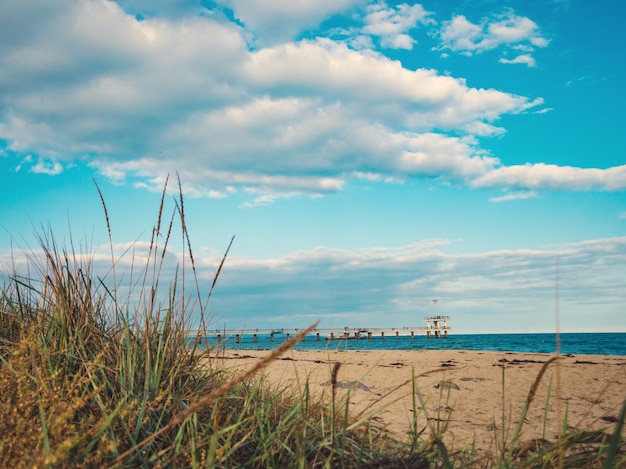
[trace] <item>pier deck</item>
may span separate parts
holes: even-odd
[[[450,329],[447,325],[448,317],[436,317],[433,327],[427,320],[427,326],[405,326],[393,328],[316,328],[305,337],[312,337],[318,340],[347,340],[370,339],[374,337],[387,338],[397,338],[407,336],[413,338],[418,335],[424,335],[437,338],[443,337],[447,338]],[[258,329],[209,329],[205,331],[197,331],[195,336],[202,335],[208,339],[220,340],[232,337],[238,342],[245,336],[252,336],[255,343],[259,336],[269,336],[271,341],[281,338],[289,339],[299,333],[303,329],[292,328]]]

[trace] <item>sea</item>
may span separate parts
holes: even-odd
[[[308,336],[294,347],[295,350],[428,350],[432,349],[449,350],[465,350],[540,353],[552,354],[556,352],[557,336],[553,333],[541,333],[537,334],[452,334],[447,338],[430,338],[420,335],[413,338],[409,336],[391,337],[377,337],[347,340],[327,340],[323,337],[318,341],[315,336]],[[589,354],[626,356],[626,333],[560,333],[560,353],[565,354]],[[238,344],[233,336],[223,339],[218,343],[215,337],[209,337],[203,343],[211,347],[223,347],[230,350],[273,350],[286,340],[286,335],[277,334],[272,342],[269,334],[258,334],[256,342],[251,334],[242,336]]]

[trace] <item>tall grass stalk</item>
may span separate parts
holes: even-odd
[[[430,436],[432,444],[437,448],[437,454],[440,459],[440,461],[446,469],[451,469],[453,466],[449,456],[448,451],[443,441],[443,436],[440,432],[439,421],[436,426],[433,426],[432,421],[428,414],[426,406],[426,401],[421,392],[419,387],[415,387],[415,391],[419,400],[423,412],[426,418],[430,431]]]
[[[626,419],[626,398],[625,398],[618,418],[614,428],[613,433],[610,439],[609,445],[606,451],[606,458],[603,467],[605,469],[609,469],[626,465],[626,455],[622,455],[621,461],[618,463],[617,459],[620,445],[623,445],[623,440],[621,436]]]
[[[562,412],[561,399],[561,375],[560,356],[560,307],[560,259],[557,255],[555,273],[555,311],[556,333],[556,349],[555,349],[557,361],[556,366],[556,375],[557,421],[561,421]],[[561,438],[563,434],[562,432],[558,432],[557,436],[558,442],[558,468],[563,469],[563,450]]]
[[[544,362],[541,368],[529,390],[519,418],[511,441],[508,446],[508,460],[511,460],[513,456],[513,452],[520,436],[522,427],[529,409],[536,395],[538,387],[549,365],[559,359],[555,356]]]

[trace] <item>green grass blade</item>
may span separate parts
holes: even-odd
[[[611,469],[615,467],[615,462],[618,452],[619,447],[622,442],[621,432],[624,427],[624,423],[626,419],[626,398],[623,404],[612,435],[607,449],[606,450],[606,458],[602,469]]]

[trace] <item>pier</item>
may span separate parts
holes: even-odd
[[[375,337],[383,339],[397,339],[401,337],[409,337],[414,338],[420,335],[424,335],[428,338],[447,338],[450,328],[448,324],[450,317],[437,315],[425,318],[426,326],[406,326],[393,328],[316,328],[302,340],[370,340]],[[276,328],[272,329],[239,329],[235,330],[221,329],[211,329],[204,331],[197,331],[196,335],[203,335],[207,339],[213,339],[219,342],[228,338],[234,338],[236,343],[240,343],[244,336],[252,336],[253,342],[257,342],[259,336],[269,336],[271,342],[281,339],[286,340],[299,333],[302,329],[294,328]]]
[[[445,316],[437,315],[435,316],[428,317],[423,320],[427,323],[426,332],[428,338],[430,338],[433,333],[435,338],[441,338],[442,332],[445,339],[448,335],[449,327],[447,326],[447,322],[450,321],[450,316]]]

